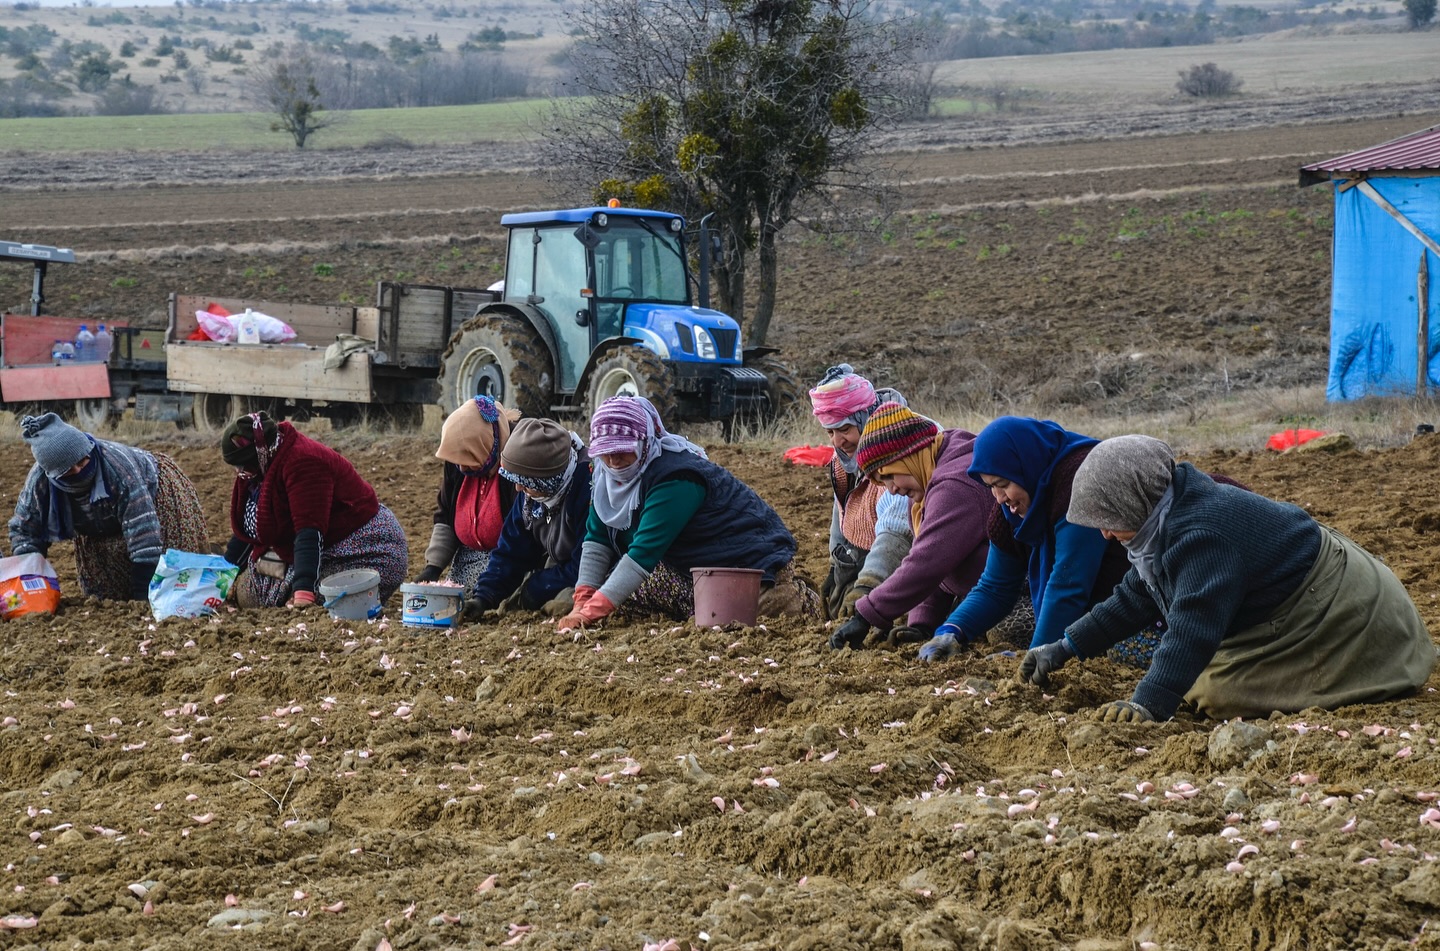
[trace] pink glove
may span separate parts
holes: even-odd
[[[317,596],[314,591],[296,590],[292,594],[287,606],[298,608],[305,608],[313,606],[319,603]]]
[[[574,590],[573,601],[573,611],[577,612],[596,594],[598,589],[592,586],[586,585],[577,585]]]
[[[557,631],[563,632],[594,625],[598,621],[612,614],[617,608],[605,595],[595,592],[585,602],[563,618],[557,624]]]

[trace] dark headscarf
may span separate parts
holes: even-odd
[[[261,411],[239,417],[229,424],[222,434],[220,448],[225,462],[233,467],[246,469],[262,475],[279,444],[279,429],[267,413]],[[258,428],[259,437],[255,436]]]
[[[1001,512],[1008,522],[1017,541],[1034,548],[1043,542],[1049,527],[1049,505],[1052,473],[1057,462],[1076,448],[1097,444],[1097,439],[1068,431],[1053,421],[1002,415],[987,425],[976,438],[968,474],[977,481],[985,474],[1002,478],[1022,487],[1030,495],[1030,505],[1023,519],[1001,505]]]

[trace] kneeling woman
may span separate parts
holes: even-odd
[[[1068,516],[1071,522],[1096,528],[1125,545],[1132,567],[1112,595],[1070,626],[1061,640],[1027,652],[1020,674],[1041,686],[1070,656],[1097,657],[1159,610],[1168,622],[1149,669],[1129,699],[1102,707],[1102,719],[1116,721],[1166,720],[1188,699],[1205,715],[1216,719],[1379,701],[1411,693],[1426,681],[1436,662],[1436,649],[1413,603],[1397,577],[1375,557],[1337,531],[1317,523],[1301,508],[1216,482],[1188,463],[1176,463],[1168,444],[1147,436],[1132,435],[1106,440],[1094,449],[1076,473]]]
[[[198,553],[209,551],[203,512],[194,486],[170,456],[92,437],[48,413],[37,417],[27,416],[20,419],[20,431],[36,458],[18,497],[9,532],[14,555],[47,554],[53,542],[73,539],[80,586],[85,594],[112,600],[145,600],[157,562],[168,547]]]
[[[574,598],[575,609],[556,625],[562,631],[596,623],[626,604],[627,613],[656,613],[682,620],[694,613],[694,592],[690,572],[695,567],[749,568],[763,571],[760,615],[799,614],[819,617],[819,594],[794,576],[792,564],[797,544],[777,513],[752,490],[724,468],[708,460],[700,447],[666,431],[654,406],[641,396],[610,398],[597,409],[591,423],[589,455],[598,460]]]
[[[320,603],[316,590],[319,580],[342,571],[371,568],[380,574],[380,601],[385,601],[404,581],[409,552],[402,527],[349,460],[328,446],[304,436],[288,422],[275,423],[265,412],[241,416],[227,427],[221,442],[223,459],[237,470],[229,509],[233,536],[226,550],[226,559],[246,569],[236,584],[237,599],[243,607],[305,606]]]

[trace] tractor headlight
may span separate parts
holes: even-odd
[[[695,327],[694,331],[696,343],[696,355],[703,359],[712,360],[716,359],[718,354],[718,348],[714,338],[708,329],[701,327]]]

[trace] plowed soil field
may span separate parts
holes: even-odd
[[[393,600],[383,621],[360,624],[282,610],[225,612],[210,621],[154,621],[143,605],[102,603],[79,596],[68,544],[51,551],[66,590],[62,614],[0,626],[0,883],[0,944],[41,948],[693,948],[1120,949],[1440,947],[1432,923],[1440,913],[1440,677],[1403,701],[1221,725],[1187,712],[1162,725],[1102,725],[1091,709],[1129,693],[1140,672],[1101,661],[1067,667],[1049,695],[1015,680],[1017,661],[997,642],[944,665],[920,665],[912,647],[831,653],[821,624],[790,622],[724,630],[655,621],[560,637],[541,615],[516,614],[446,633],[404,628]],[[961,143],[894,154],[904,212],[883,236],[842,240],[795,234],[787,244],[774,338],[807,381],[840,358],[908,392],[917,408],[1016,398],[1053,416],[1176,406],[1203,390],[1320,383],[1327,349],[1329,194],[1296,186],[1297,167],[1439,122],[1435,113],[1359,121],[968,149]],[[147,173],[143,156],[91,156],[37,191],[7,161],[0,187],[10,236],[77,249],[83,262],[50,270],[52,311],[156,321],[168,292],[368,303],[379,278],[483,286],[500,275],[500,212],[574,200],[499,156],[430,173],[420,152],[316,173],[186,181],[183,156]],[[1306,509],[1387,559],[1434,630],[1440,630],[1440,515],[1434,492],[1440,437],[1426,436],[1392,448],[1309,455],[1213,450],[1193,460]],[[429,437],[319,432],[358,465],[404,524],[418,571],[440,470]],[[822,577],[829,490],[819,470],[787,465],[772,444],[713,445],[711,451],[775,506],[798,538],[803,571]],[[138,440],[174,455],[200,488],[214,543],[228,538],[229,472],[197,436],[155,429]],[[31,459],[17,439],[0,459],[0,491],[13,500]],[[5,273],[0,300],[17,310],[28,295],[28,274]]]

